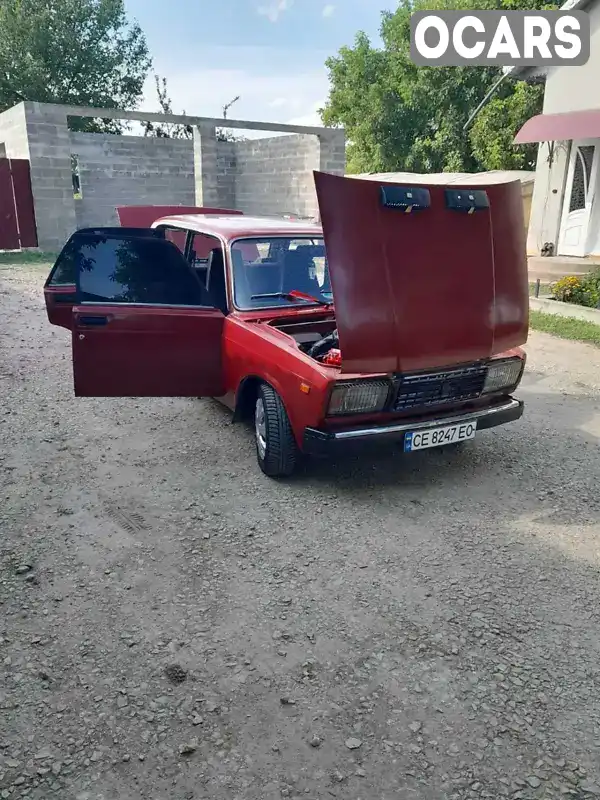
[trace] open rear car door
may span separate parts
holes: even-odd
[[[221,360],[223,313],[210,305],[206,292],[178,249],[171,242],[152,236],[135,234],[125,229],[98,229],[74,234],[66,246],[75,276],[75,300],[71,313],[72,347],[75,395],[102,397],[131,396],[220,396],[223,392],[223,374]]]

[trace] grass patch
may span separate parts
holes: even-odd
[[[47,252],[37,251],[5,251],[0,253],[0,265],[13,266],[44,264],[53,263],[56,259],[56,254]]]
[[[561,338],[589,343],[600,347],[600,326],[592,322],[581,319],[565,317],[534,310],[530,310],[530,328],[551,334]]]

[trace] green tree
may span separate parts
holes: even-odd
[[[348,171],[353,172],[413,171],[418,172],[493,170],[499,162],[506,168],[528,168],[534,155],[531,148],[513,149],[512,140],[519,126],[529,117],[541,109],[542,92],[540,87],[507,79],[501,86],[497,98],[480,114],[470,132],[463,129],[470,115],[502,73],[498,67],[418,67],[410,60],[410,17],[413,10],[488,8],[522,9],[533,8],[557,8],[560,4],[527,0],[401,0],[396,12],[383,12],[381,28],[382,48],[373,47],[367,36],[359,31],[352,47],[345,47],[326,62],[330,79],[330,94],[321,114],[324,125],[345,127],[348,139]]]
[[[0,0],[0,111],[24,100],[106,108],[134,109],[138,106],[151,61],[145,38],[139,26],[128,22],[123,0]],[[120,131],[123,127],[118,121],[77,119],[69,121],[75,129]]]
[[[535,170],[538,148],[536,143],[517,147],[511,144],[516,133],[528,119],[542,111],[544,88],[541,84],[530,85],[523,81],[514,83],[491,100],[482,110],[476,118],[469,133],[469,137],[475,158],[484,169],[512,169]]]
[[[189,125],[173,123],[148,121],[143,124],[145,136],[161,138],[178,138],[193,139],[193,127]],[[179,114],[173,111],[171,98],[169,92],[166,78],[154,75],[159,108],[161,113],[168,115]],[[216,129],[216,140],[233,142],[245,140],[243,136],[235,135],[231,130]],[[186,111],[182,110],[181,115],[186,117]]]
[[[188,125],[177,124],[161,122],[159,123],[148,121],[144,123],[144,136],[153,136],[159,138],[182,138],[189,139],[193,138],[193,128]],[[173,115],[172,102],[168,92],[167,82],[166,78],[155,75],[155,84],[160,112],[166,115]],[[186,114],[185,109],[182,114]]]

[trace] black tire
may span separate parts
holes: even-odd
[[[258,390],[255,407],[254,424],[258,463],[264,474],[273,478],[290,476],[296,467],[299,457],[298,449],[285,407],[276,391],[269,384],[261,384]]]

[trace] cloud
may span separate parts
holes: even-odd
[[[259,6],[256,11],[259,15],[267,17],[268,20],[273,23],[277,22],[280,16],[285,12],[290,9],[293,3],[293,0],[274,0],[268,6]]]
[[[328,18],[332,17],[335,11],[335,6],[331,4],[327,4],[329,5],[325,5],[322,11],[322,15],[324,18]]]
[[[180,114],[184,108],[188,115],[221,118],[223,105],[239,95],[239,99],[228,113],[228,117],[235,119],[316,125],[321,124],[315,109],[323,105],[323,98],[328,95],[329,83],[325,66],[315,69],[312,58],[307,60],[298,50],[295,58],[290,58],[290,50],[276,47],[235,47],[214,46],[203,52],[203,63],[190,66],[155,65],[161,74],[166,74],[174,111]],[[149,79],[146,84],[144,102],[140,105],[143,110],[157,110],[156,92],[153,81]],[[212,64],[243,64],[243,67],[219,68]],[[254,138],[259,132],[243,131],[243,135]],[[326,54],[318,54],[317,63],[323,64]]]
[[[285,121],[289,124],[298,125],[303,125],[313,127],[321,127],[323,124],[319,113],[319,109],[325,106],[326,101],[323,99],[312,104],[312,109],[308,112],[299,116],[295,116]]]

